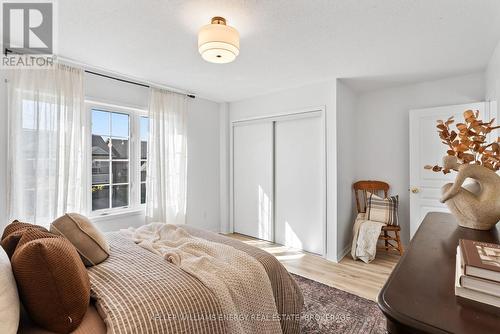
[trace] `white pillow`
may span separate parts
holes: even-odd
[[[5,334],[16,334],[18,328],[20,316],[20,302],[18,294],[16,282],[12,270],[10,261],[2,246],[0,248],[0,333]]]

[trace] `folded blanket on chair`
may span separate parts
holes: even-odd
[[[386,224],[379,222],[371,221],[365,219],[365,214],[361,213],[357,217],[353,229],[353,240],[352,244],[351,255],[354,260],[359,259],[367,263],[371,262],[375,258],[378,239],[382,228]]]

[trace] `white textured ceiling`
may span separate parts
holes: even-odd
[[[186,90],[215,101],[233,101],[284,89],[327,80],[338,77],[351,79],[353,84],[359,81],[361,90],[381,84],[387,79],[389,83],[428,79],[480,70],[484,68],[500,37],[500,0],[224,0],[60,0],[58,4],[58,53],[63,56],[102,68]],[[197,51],[197,31],[202,25],[207,24],[212,16],[222,16],[241,33],[241,53],[234,63],[222,65],[203,62]]]

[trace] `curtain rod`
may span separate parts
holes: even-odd
[[[86,64],[67,58],[58,56],[56,55],[55,57],[63,62],[78,66],[84,69],[84,72],[98,76],[126,83],[144,87],[146,88],[155,87],[155,86],[161,88],[181,94],[183,94],[190,98],[195,98],[196,96],[192,94],[181,92],[177,89],[160,85],[151,84],[148,82],[142,82],[129,80],[106,74],[87,69],[85,68],[96,68]],[[10,53],[14,54],[16,53],[7,48],[4,48],[4,53],[6,57]],[[110,72],[103,69],[103,72]],[[96,70],[100,70],[97,67]],[[123,77],[127,77],[125,74]]]
[[[89,70],[83,70],[87,73],[94,75],[99,76],[110,79],[118,81],[135,85],[147,88],[148,88],[152,87],[149,85],[120,78],[115,77],[108,75],[96,72]],[[187,97],[195,99],[195,95],[191,94],[185,94]]]

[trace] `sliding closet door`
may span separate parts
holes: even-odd
[[[233,210],[234,232],[266,240],[273,241],[273,140],[273,122],[254,122],[236,123],[233,128]]]
[[[324,132],[321,114],[319,112],[303,118],[294,118],[277,121],[275,125],[275,210],[275,242],[281,244],[302,249],[317,254],[324,254],[325,250],[324,240],[325,228],[325,187]]]

